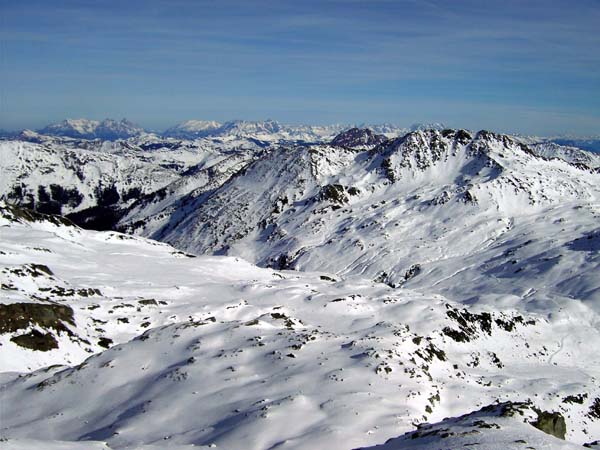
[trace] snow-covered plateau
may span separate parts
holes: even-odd
[[[258,126],[237,122],[226,139],[203,134],[227,125],[192,120],[169,138],[146,134],[111,142],[34,134],[0,143],[0,449],[166,449],[215,447],[225,449],[557,449],[600,448],[600,234],[600,167],[597,156],[579,149],[487,132],[415,128],[397,137],[380,130],[351,129],[311,143],[265,137],[283,133],[276,121]],[[112,231],[82,229],[74,223]],[[190,141],[183,132],[196,133]]]

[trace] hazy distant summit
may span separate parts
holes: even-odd
[[[101,121],[86,119],[67,119],[57,123],[50,124],[36,131],[39,135],[83,139],[98,139],[110,141],[135,137],[150,133],[160,137],[191,140],[202,138],[209,138],[222,139],[251,138],[266,143],[286,141],[306,142],[310,143],[328,141],[341,132],[351,129],[354,125],[346,124],[316,125],[303,124],[299,125],[287,125],[271,119],[261,121],[233,120],[221,123],[217,121],[192,119],[184,121],[161,132],[147,130],[140,126],[126,119],[117,120],[107,119]],[[385,134],[389,137],[396,137],[409,131],[411,129],[390,124],[370,125],[375,133]],[[2,136],[11,137],[19,133],[4,132]],[[420,127],[422,125],[415,125],[411,128]],[[30,130],[26,133],[33,134]]]
[[[440,131],[446,128],[447,128],[443,123],[439,123],[435,122],[436,123],[416,123],[410,126],[410,131],[436,130]]]
[[[45,135],[87,139],[97,139],[108,140],[125,139],[143,134],[146,132],[143,128],[126,119],[118,121],[111,119],[105,119],[101,121],[85,119],[67,119],[61,122],[49,125],[39,130],[38,133]]]
[[[208,136],[212,132],[219,129],[222,125],[222,124],[216,121],[196,120],[187,120],[168,129],[163,133],[164,136],[169,137],[189,139],[190,138],[195,138]]]
[[[162,133],[162,137],[170,137],[182,139],[211,138],[231,140],[231,139],[250,138],[266,143],[280,142],[284,141],[309,142],[319,142],[329,139],[344,130],[349,129],[350,125],[327,125],[323,126],[303,125],[285,125],[271,119],[263,121],[231,120],[223,123],[213,121],[193,120],[188,120],[168,129]]]
[[[314,125],[307,124],[295,125],[287,125],[271,119],[262,121],[234,120],[223,122],[208,120],[189,119],[160,132],[153,132],[159,136],[186,139],[192,139],[206,137],[286,134],[292,137],[306,137],[311,134],[317,137],[334,136],[341,132],[355,127],[371,129],[375,133],[393,136],[411,131],[431,129],[440,130],[444,129],[445,125],[438,123],[415,123],[408,127],[403,127],[389,123],[379,124],[370,124],[362,123],[360,125],[346,124]],[[36,131],[43,135],[77,138],[82,139],[100,139],[107,140],[126,139],[150,132],[139,125],[127,119],[116,120],[108,118],[101,121],[82,118],[78,119],[68,119],[48,125]]]

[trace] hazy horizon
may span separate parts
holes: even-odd
[[[465,0],[450,3],[437,0],[415,1],[309,0],[305,2],[257,0],[189,1],[162,0],[119,2],[111,0],[96,4],[75,0],[53,2],[4,0],[0,7],[0,62],[0,130],[37,129],[66,118],[127,118],[148,129],[163,130],[188,119],[227,121],[235,117],[251,120],[275,119],[288,124],[371,123],[386,122],[406,126],[415,123],[441,122],[452,128],[485,129],[531,135],[598,135],[600,131],[600,5],[597,0],[503,1],[478,2]]]
[[[117,121],[126,120],[148,132],[160,134],[176,126],[188,121],[212,121],[217,122],[223,125],[230,122],[242,121],[247,122],[257,122],[274,121],[285,126],[322,126],[363,127],[388,125],[407,130],[417,126],[436,125],[441,125],[450,129],[465,129],[475,132],[483,130],[487,130],[512,135],[551,137],[595,138],[600,137],[600,133],[592,134],[555,133],[543,134],[529,134],[516,132],[509,129],[487,128],[453,127],[445,123],[432,121],[424,122],[400,123],[394,123],[389,121],[375,122],[328,122],[320,123],[298,122],[284,122],[273,117],[252,119],[238,118],[231,118],[222,120],[218,120],[210,118],[195,118],[185,119],[180,122],[164,127],[156,128],[149,127],[133,119],[126,117],[67,117],[51,123],[43,123],[42,125],[11,129],[0,127],[0,131],[11,133],[18,133],[26,130],[39,131],[49,125],[57,124],[69,120],[88,120],[100,122],[104,120],[113,120]]]

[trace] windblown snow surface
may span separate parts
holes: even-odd
[[[504,136],[461,132],[418,131],[367,150],[328,145],[274,149],[257,158],[240,158],[216,171],[191,171],[201,175],[192,191],[167,186],[165,199],[134,203],[128,220],[135,221],[137,207],[145,221],[166,207],[167,217],[139,228],[198,256],[156,241],[120,233],[83,230],[64,219],[0,203],[0,448],[104,448],[345,449],[480,448],[484,449],[577,448],[600,439],[599,232],[598,172],[584,165],[542,157]],[[172,192],[178,200],[161,204]]]

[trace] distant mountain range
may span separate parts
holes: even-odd
[[[60,122],[48,125],[35,131],[31,130],[11,131],[0,130],[0,137],[9,138],[19,138],[24,140],[37,141],[41,140],[40,135],[77,139],[116,141],[150,134],[161,137],[191,140],[201,138],[233,139],[238,138],[252,138],[265,143],[270,143],[282,141],[291,142],[307,142],[311,143],[329,141],[339,133],[354,126],[347,124],[317,125],[284,125],[274,120],[256,121],[234,120],[221,123],[216,121],[196,120],[188,120],[160,132],[147,130],[136,124],[126,119],[117,120],[107,119],[101,121],[85,119],[67,119]],[[444,125],[436,124],[415,124],[408,128],[389,124],[360,124],[361,129],[367,127],[376,133],[383,134],[389,137],[396,137],[411,131],[423,129],[442,129]]]
[[[126,119],[117,120],[109,119],[100,120],[78,119],[68,119],[49,125],[35,131],[27,129],[19,131],[0,130],[0,139],[15,139],[32,142],[47,142],[49,137],[64,139],[114,141],[143,137],[159,139],[169,138],[183,140],[209,139],[229,146],[244,145],[251,141],[256,145],[263,148],[273,144],[309,144],[330,142],[339,133],[353,128],[364,129],[368,128],[375,134],[391,138],[399,137],[413,131],[436,130],[441,131],[447,127],[440,123],[416,123],[408,127],[404,127],[388,123],[376,124],[363,123],[359,124],[301,125],[287,125],[271,119],[263,121],[232,120],[223,123],[210,120],[189,120],[182,122],[163,131],[148,130]],[[544,143],[554,143],[564,147],[571,147],[598,153],[600,149],[600,136],[579,137],[567,135],[543,136],[518,136],[519,140],[528,145]]]
[[[38,131],[41,134],[47,135],[89,139],[95,139],[110,140],[123,139],[144,134],[145,130],[139,126],[125,119],[118,121],[111,119],[107,119],[100,121],[84,119],[68,119],[61,122],[49,125]]]

